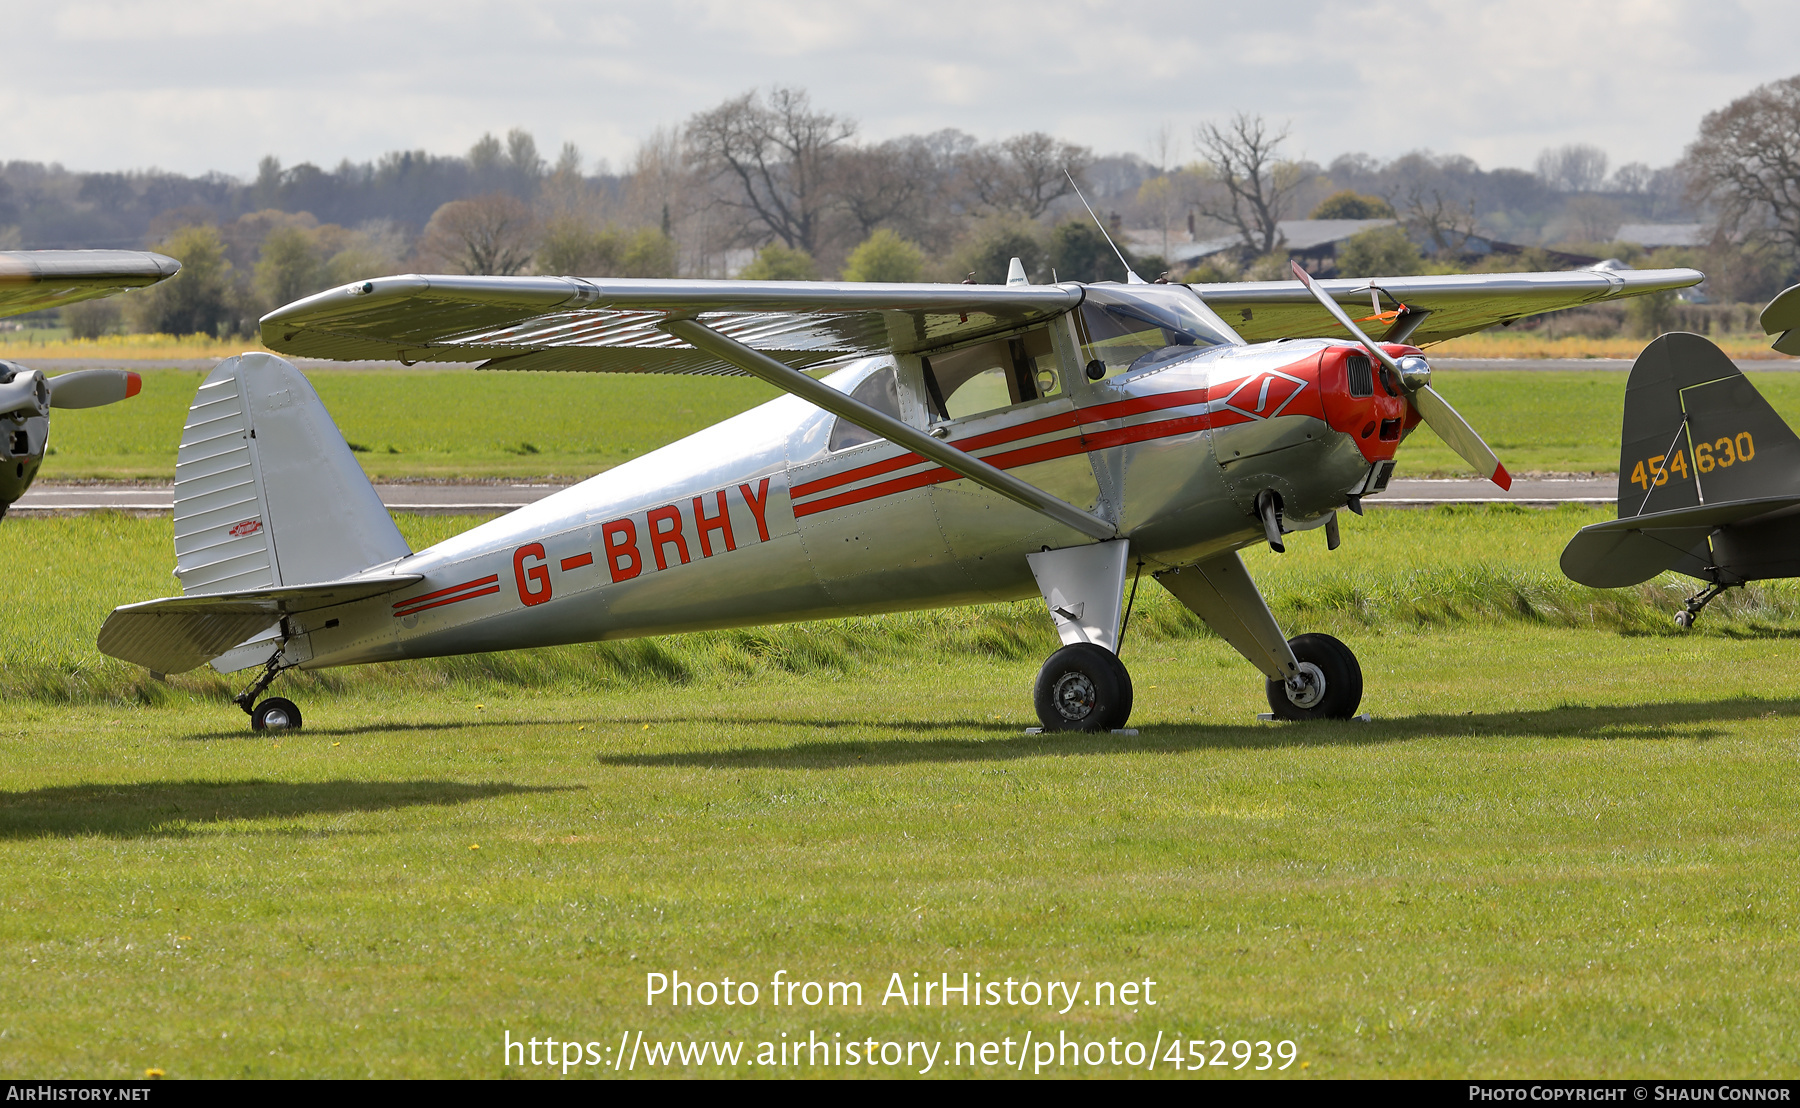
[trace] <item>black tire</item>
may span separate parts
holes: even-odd
[[[302,716],[297,704],[285,698],[272,697],[259,702],[251,714],[251,726],[253,730],[299,730],[302,726]]]
[[[1286,720],[1350,719],[1355,715],[1362,696],[1363,684],[1360,666],[1353,652],[1342,642],[1329,635],[1313,633],[1300,635],[1289,640],[1290,646],[1303,668],[1310,666],[1324,683],[1323,694],[1312,704],[1298,704],[1291,697],[1284,681],[1267,680],[1267,699],[1276,718]]]
[[[1129,673],[1114,653],[1094,644],[1080,643],[1062,647],[1047,660],[1038,675],[1033,696],[1039,720],[1047,731],[1108,731],[1124,727],[1132,710],[1133,691]]]

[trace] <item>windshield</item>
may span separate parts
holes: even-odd
[[[1184,285],[1106,285],[1088,285],[1078,319],[1084,359],[1090,378],[1097,379],[1156,364],[1208,347],[1240,344],[1244,341],[1191,290]]]

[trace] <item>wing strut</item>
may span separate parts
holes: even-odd
[[[670,318],[659,323],[658,328],[752,375],[940,465],[988,489],[1035,510],[1068,527],[1101,541],[1118,538],[1117,528],[1105,520],[872,407],[692,319]]]

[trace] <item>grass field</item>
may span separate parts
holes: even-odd
[[[417,370],[317,370],[308,374],[370,476],[383,479],[584,478],[771,398],[775,391],[753,379]],[[1626,375],[1615,371],[1438,371],[1438,389],[1483,433],[1512,473],[1614,472],[1616,465]],[[171,481],[181,428],[201,372],[167,369],[145,371],[143,392],[126,404],[56,413],[42,480],[113,479]],[[1469,469],[1426,429],[1409,438],[1399,455],[1401,476],[1467,475]],[[1754,383],[1785,418],[1800,427],[1800,373],[1751,373]]]
[[[503,1075],[502,1036],[614,1044],[641,1030],[646,1042],[828,1038],[977,1043],[1004,1039],[1293,1041],[1300,1059],[1283,1076],[1793,1076],[1800,952],[1796,950],[1794,648],[1800,592],[1785,585],[1733,594],[1686,636],[1668,624],[1678,584],[1598,594],[1560,579],[1554,553],[1595,512],[1446,509],[1351,518],[1338,553],[1313,540],[1247,558],[1289,630],[1330,630],[1361,655],[1374,724],[1257,726],[1261,680],[1148,584],[1122,651],[1137,685],[1136,736],[1025,737],[1030,680],[1052,641],[1042,614],[1025,604],[386,667],[283,680],[308,713],[306,732],[253,739],[218,681],[184,675],[163,686],[94,657],[90,636],[107,606],[167,590],[168,521],[110,516],[5,522],[15,575],[0,665],[8,714],[0,732],[0,1071],[10,1076]],[[999,979],[1155,980],[1156,1006],[907,1008],[879,1003],[890,977],[968,973]],[[646,1007],[646,973],[761,982],[756,1007]],[[858,980],[861,1006],[772,1008],[767,984],[778,970],[797,980]],[[401,520],[416,545],[469,523],[435,516]],[[908,1072],[739,1065],[746,1075]],[[630,1072],[721,1074],[720,1065],[650,1067]],[[939,1060],[933,1076],[1003,1072]],[[1117,1075],[1111,1065],[1046,1073]]]

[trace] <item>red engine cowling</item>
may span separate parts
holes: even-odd
[[[1367,461],[1392,460],[1398,445],[1419,421],[1419,415],[1384,366],[1359,347],[1331,347],[1322,353],[1317,374],[1325,419],[1332,428],[1352,436]],[[1383,348],[1395,357],[1420,353],[1415,347],[1384,343]]]

